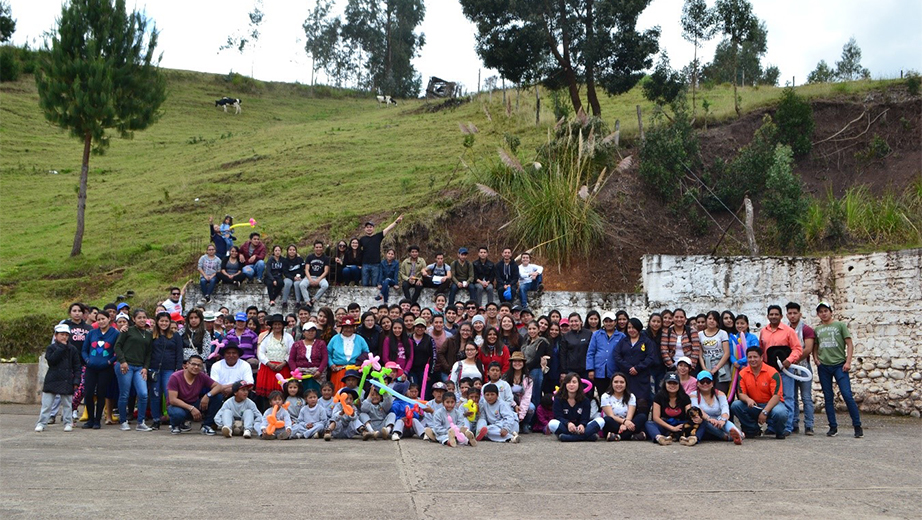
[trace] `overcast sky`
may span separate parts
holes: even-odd
[[[899,76],[901,69],[922,71],[922,0],[753,0],[755,13],[768,27],[768,51],[762,62],[780,67],[782,84],[793,76],[800,85],[821,58],[831,65],[840,57],[842,45],[853,36],[863,51],[862,62],[875,78]],[[234,51],[217,52],[229,34],[245,29],[254,0],[128,0],[127,5],[146,10],[161,32],[159,48],[163,53],[162,67],[220,73],[233,70],[265,80],[310,82],[310,62],[303,50],[302,24],[316,0],[263,0],[265,16],[258,48],[241,55]],[[420,29],[426,35],[426,44],[414,62],[425,83],[430,75],[462,82],[468,90],[476,89],[479,70],[482,65],[474,49],[474,26],[463,17],[459,3],[455,0],[426,0],[426,17]],[[668,50],[673,67],[680,68],[692,60],[693,47],[681,38],[680,18],[683,0],[654,0],[638,21],[641,29],[659,25],[663,31],[659,47]],[[11,0],[11,7],[18,26],[13,38],[15,43],[40,43],[42,34],[53,27],[61,11],[62,0]],[[715,38],[699,51],[709,62],[719,38]],[[484,69],[482,79],[495,73]],[[337,0],[340,9],[347,0]]]

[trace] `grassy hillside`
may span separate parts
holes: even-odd
[[[507,92],[512,109],[508,114],[501,104],[502,93],[482,94],[471,103],[449,110],[427,113],[421,100],[402,101],[398,107],[382,108],[369,98],[342,97],[318,99],[303,85],[228,82],[224,76],[168,70],[169,94],[160,122],[129,140],[114,139],[105,156],[91,156],[83,257],[68,258],[74,232],[81,143],[44,121],[31,76],[0,86],[0,301],[0,346],[5,350],[17,342],[15,336],[28,322],[43,325],[64,314],[70,300],[102,304],[131,289],[137,294],[133,303],[151,303],[169,285],[188,280],[208,238],[204,229],[209,215],[233,214],[239,223],[254,217],[269,243],[299,242],[318,235],[335,240],[355,233],[363,219],[385,220],[406,211],[408,223],[428,220],[456,202],[458,197],[441,197],[448,187],[466,187],[459,156],[463,148],[458,122],[472,122],[480,128],[473,153],[492,157],[505,132],[519,136],[523,154],[543,141],[553,118],[549,96],[542,97],[542,126],[534,126],[534,92],[522,92],[517,112],[514,91]],[[625,139],[636,133],[636,104],[640,104],[648,115],[652,108],[636,90],[615,98],[603,97],[603,118],[611,124],[620,118]],[[732,117],[732,90],[728,85],[698,94],[710,101],[713,121]],[[851,84],[806,86],[799,91],[810,96],[827,96],[878,87],[881,82],[860,82]],[[749,110],[770,104],[780,93],[780,88],[742,88],[743,108]],[[223,95],[242,97],[243,114],[235,116],[213,107],[213,100]]]

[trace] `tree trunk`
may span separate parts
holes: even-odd
[[[698,65],[697,58],[697,38],[695,38],[694,44],[695,48],[694,51],[694,55],[692,63],[693,67],[692,74],[692,106],[693,110],[692,119],[694,124],[696,113],[696,98],[697,76]]]
[[[86,133],[85,138],[80,181],[78,195],[77,222],[71,257],[78,256],[82,253],[82,243],[84,232],[88,177],[88,167],[92,138],[91,133]]]
[[[737,87],[738,65],[738,56],[739,50],[738,46],[734,43],[733,69],[734,77],[733,86],[734,106],[738,119],[741,115],[740,110],[738,102]]]
[[[578,113],[582,107],[576,75],[569,63],[564,70],[564,76],[568,86],[568,90],[574,110],[574,113]]]
[[[586,76],[587,100],[591,108],[593,116],[601,117],[601,109],[595,88],[593,59],[588,59],[586,66]],[[585,22],[586,38],[590,45],[594,37],[594,27],[593,0],[587,0],[586,5],[586,15]]]
[[[640,105],[636,105],[638,124],[639,136],[641,141],[644,141],[644,133],[642,119],[642,114]]]
[[[540,115],[541,103],[539,90],[539,86],[536,82],[535,87],[536,105],[536,126],[540,125]]]
[[[747,193],[744,198],[745,214],[745,227],[751,256],[757,256],[759,253],[759,249],[756,242],[753,224],[754,216],[753,206],[749,197]]]

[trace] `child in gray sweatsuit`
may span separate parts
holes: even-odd
[[[396,420],[395,414],[390,411],[392,405],[393,399],[389,394],[382,396],[377,390],[377,388],[372,388],[372,390],[367,398],[362,401],[359,419],[366,429],[366,434],[363,434],[363,441],[369,438],[386,439],[390,436],[390,432]]]
[[[233,399],[225,400],[221,408],[215,416],[215,422],[225,437],[242,436],[250,438],[254,429],[256,417],[261,416],[254,402],[248,398],[249,389],[253,386],[243,381],[238,381],[232,386]]]
[[[479,414],[476,426],[476,438],[480,440],[486,438],[495,442],[507,442],[518,443],[519,424],[517,415],[505,400],[499,399],[499,390],[495,384],[491,383],[483,386],[483,397],[479,404]]]
[[[319,435],[324,430],[327,425],[329,418],[326,407],[319,403],[319,397],[316,390],[311,389],[306,392],[305,396],[306,400],[306,404],[302,406],[296,422],[292,428],[292,438],[296,439],[301,438],[309,439]]]
[[[463,445],[468,444],[475,446],[477,442],[474,435],[468,428],[468,423],[463,415],[463,411],[456,407],[456,401],[454,393],[446,393],[439,408],[432,414],[431,423],[431,427],[438,442],[444,445],[454,446],[459,443]],[[462,440],[458,438],[452,428],[452,426],[456,427],[463,436]]]
[[[272,391],[269,397],[270,405],[260,418],[258,429],[261,438],[265,440],[278,439],[285,440],[290,438],[292,426],[291,417],[286,408],[282,408],[283,402],[283,397],[281,391]],[[273,412],[278,405],[276,413],[276,419],[284,422],[283,427],[277,427],[274,433],[270,435],[266,431],[268,424],[268,418]]]
[[[358,396],[357,391],[347,387],[339,391],[341,398],[344,402],[337,402],[329,418],[329,422],[323,434],[324,441],[329,441],[333,438],[344,439],[348,439],[353,437],[358,433],[363,433],[366,427],[359,421],[359,413],[353,405]],[[347,414],[345,410],[344,404],[351,408],[352,414]]]

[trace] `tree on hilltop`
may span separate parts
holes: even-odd
[[[84,143],[78,198],[77,224],[71,256],[81,255],[84,231],[89,159],[90,152],[103,153],[111,140],[106,130],[113,129],[123,138],[132,138],[135,131],[142,130],[156,122],[161,114],[159,109],[166,97],[166,81],[159,68],[160,55],[154,59],[158,36],[156,28],[146,17],[136,11],[128,14],[123,0],[73,0],[62,8],[62,14],[45,45],[47,51],[39,54],[40,63],[35,75],[40,105],[47,121],[66,130]]]
[[[861,62],[862,52],[853,36],[843,47],[841,59],[835,63],[836,71],[836,77],[841,81],[851,81],[859,79],[870,79],[870,74],[869,70],[861,66]]]

